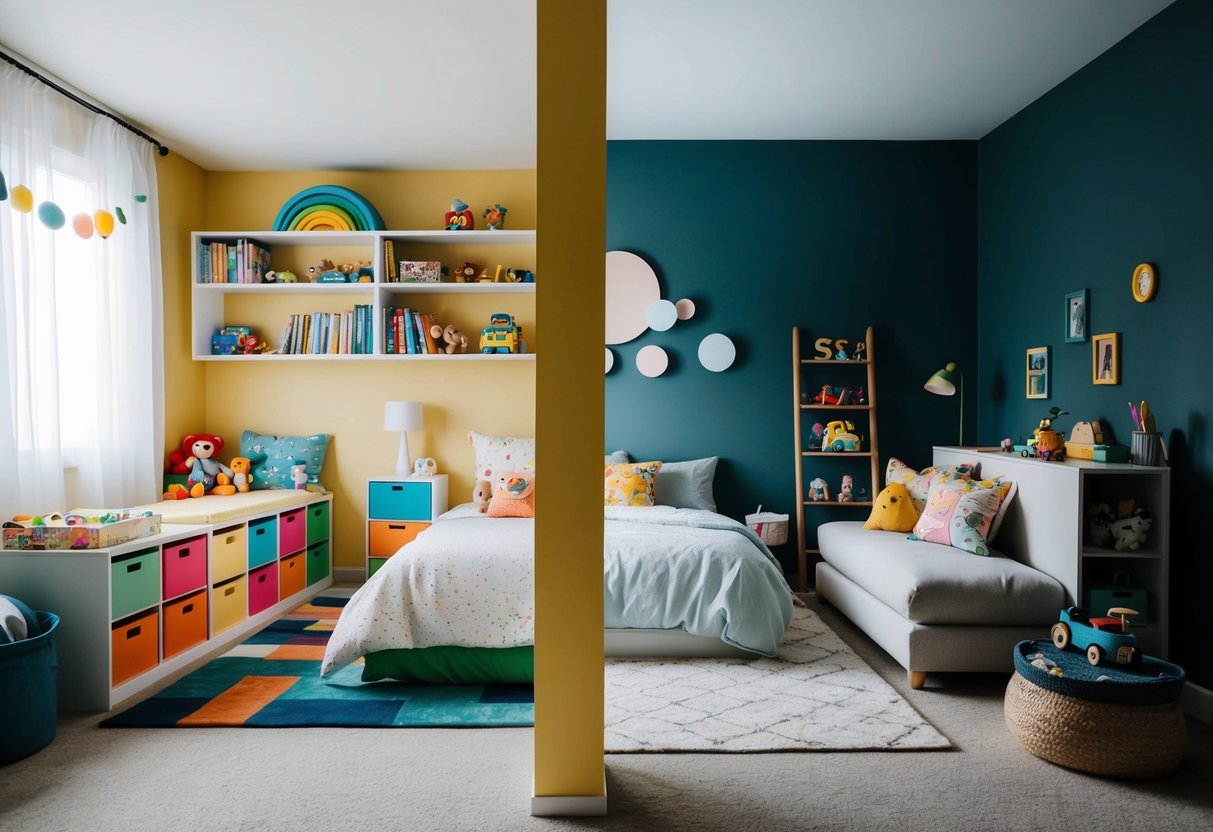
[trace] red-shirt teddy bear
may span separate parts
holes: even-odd
[[[224,442],[221,436],[205,433],[187,435],[183,440],[181,447],[186,456],[184,463],[189,471],[188,480],[189,486],[188,490],[177,484],[171,484],[165,496],[170,499],[183,499],[187,497],[201,497],[208,493],[223,495],[230,495],[236,493],[236,488],[232,483],[232,470],[214,458],[224,447]]]

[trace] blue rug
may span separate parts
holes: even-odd
[[[529,685],[433,685],[390,682],[362,683],[360,662],[321,679],[318,671],[328,638],[347,598],[319,596],[266,627],[239,645],[147,699],[100,723],[102,727],[514,727],[533,726],[533,688]]]

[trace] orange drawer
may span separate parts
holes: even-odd
[[[201,590],[184,598],[164,604],[163,611],[163,655],[166,659],[207,640],[207,590]]]
[[[429,527],[430,523],[409,521],[369,521],[369,557],[390,557],[402,546],[410,542],[421,532]]]
[[[244,524],[213,532],[211,539],[211,566],[210,583],[215,584],[242,573],[247,569],[247,528]]]
[[[112,685],[116,686],[158,665],[159,641],[158,610],[151,610],[120,622],[113,625],[111,634],[112,646]]]
[[[280,559],[279,564],[280,571],[279,578],[279,598],[285,599],[299,592],[303,591],[306,586],[306,554],[302,552]]]

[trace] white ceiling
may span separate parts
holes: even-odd
[[[209,170],[530,168],[535,166],[535,0],[278,0],[220,0],[148,3],[143,0],[0,0],[0,44],[144,128],[179,153]],[[608,139],[978,139],[1111,46],[1172,1],[1164,0],[608,0]]]

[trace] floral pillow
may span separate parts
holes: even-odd
[[[483,434],[469,430],[468,437],[469,442],[473,447],[475,471],[473,481],[487,480],[491,483],[496,481],[496,472],[510,471],[523,472],[533,472],[535,468],[535,440],[531,438],[502,437]]]
[[[329,434],[318,434],[303,437],[264,435],[246,429],[242,434],[240,455],[251,459],[252,489],[291,489],[296,488],[291,476],[291,467],[303,463],[307,477],[305,486],[307,490],[317,492],[326,491],[319,478],[330,438]]]
[[[991,530],[995,519],[1004,502],[1009,503],[1014,488],[1013,483],[999,479],[993,480],[948,479],[936,478],[930,488],[925,507],[913,530],[914,536],[922,540],[951,546],[980,556],[989,556],[991,552],[988,542],[992,537]]]
[[[916,510],[921,513],[927,500],[931,485],[937,478],[950,479],[970,479],[976,467],[976,461],[953,465],[934,466],[926,468],[919,472],[909,466],[894,456],[889,461],[886,468],[885,484],[898,483],[905,486]]]
[[[605,465],[605,483],[604,504],[612,506],[654,506],[656,502],[654,497],[656,477],[662,466],[662,461],[614,464]]]

